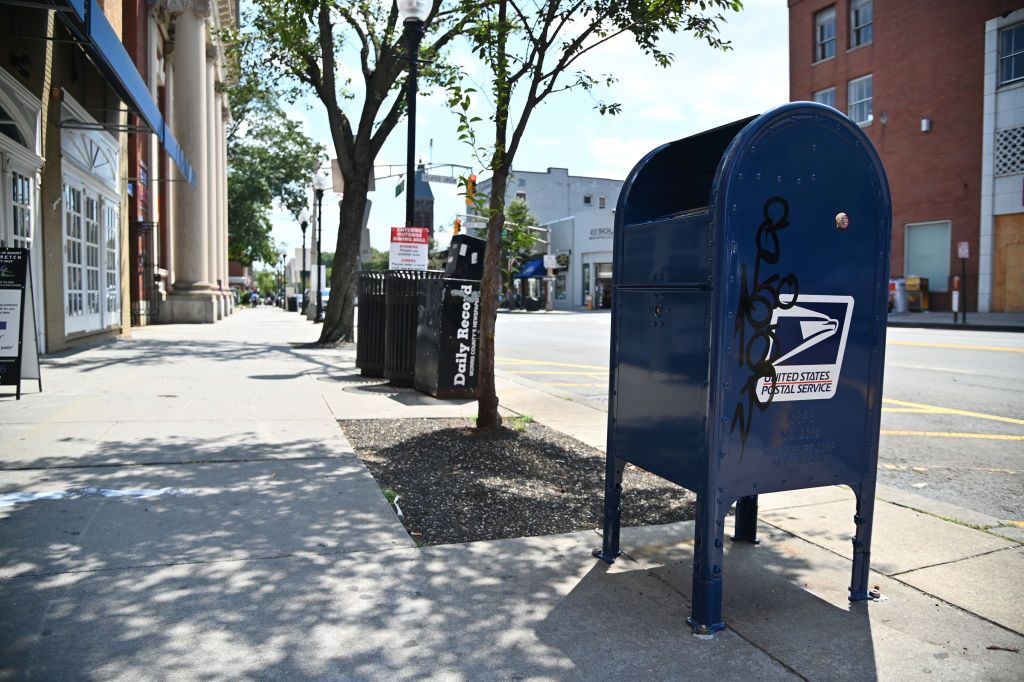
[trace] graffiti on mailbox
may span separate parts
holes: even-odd
[[[757,392],[760,397],[768,397],[776,401],[828,399],[835,395],[841,369],[854,302],[851,296],[805,295],[800,296],[800,304],[773,311],[771,326],[774,330],[769,355],[773,360],[775,375],[773,379],[762,378],[758,381]],[[784,294],[781,299],[789,302]]]
[[[777,265],[782,254],[779,232],[789,226],[789,205],[785,198],[776,196],[768,199],[763,206],[763,219],[755,234],[756,254],[752,272],[748,274],[746,262],[740,265],[740,296],[736,313],[735,334],[738,338],[738,357],[740,367],[746,367],[750,373],[740,390],[741,399],[736,404],[730,429],[731,433],[739,429],[741,444],[740,460],[742,460],[751,427],[755,408],[764,411],[776,397],[773,391],[759,393],[759,385],[768,380],[773,385],[778,381],[775,363],[780,356],[781,345],[776,341],[776,319],[779,311],[789,310],[796,305],[799,294],[799,284],[795,273],[784,274],[762,272],[762,267]]]

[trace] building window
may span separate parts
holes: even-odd
[[[872,120],[873,87],[872,74],[850,81],[848,85],[848,116],[855,122],[861,125],[869,125]]]
[[[521,201],[526,202],[527,198],[527,192],[523,192],[519,191],[521,192],[516,192],[516,193],[515,197],[517,201]]]
[[[1004,85],[1024,78],[1024,23],[1019,25],[1001,30],[999,34],[999,84]]]
[[[814,15],[815,29],[815,62],[835,57],[836,17],[835,6],[819,11]]]
[[[815,92],[813,95],[813,101],[835,108],[836,106],[836,87],[831,87]]]
[[[117,207],[109,202],[104,201],[105,256],[104,261],[105,283],[105,313],[107,314],[108,324],[116,324],[120,315],[121,308],[119,270],[119,247],[118,242],[119,224]]]
[[[593,197],[589,194],[585,194],[583,197],[583,204],[586,206],[591,206],[593,202]]]
[[[29,178],[15,171],[11,171],[12,224],[13,244],[16,248],[30,249],[32,240],[31,185]]]
[[[64,258],[66,299],[65,326],[67,333],[92,331],[120,324],[120,283],[118,235],[119,227],[117,204],[112,197],[101,196],[87,187],[64,184]]]
[[[851,0],[850,11],[850,49],[855,48],[872,42],[873,34],[873,0]]]
[[[606,207],[606,197],[604,196],[599,196],[599,201],[598,205],[599,209],[605,209]]]
[[[82,194],[80,190],[66,185],[64,194],[65,224],[64,246],[65,264],[65,288],[67,295],[65,316],[70,319],[84,315],[83,271]]]
[[[950,273],[951,225],[949,221],[927,223],[909,224],[905,226],[905,276],[927,277],[929,292],[948,292],[948,281]]]

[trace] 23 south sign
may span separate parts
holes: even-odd
[[[855,300],[849,296],[814,295],[800,294],[794,305],[787,308],[775,307],[770,324],[775,330],[768,356],[774,359],[775,378],[761,377],[757,384],[756,393],[758,402],[812,400],[830,399],[835,395],[841,371],[848,332]],[[780,303],[788,304],[793,301],[792,295],[781,295]]]

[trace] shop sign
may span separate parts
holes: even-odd
[[[17,397],[20,401],[22,379],[40,379],[37,340],[35,332],[34,308],[32,303],[29,250],[20,248],[2,248],[0,252],[0,385],[16,386]],[[31,330],[29,339],[25,339],[26,326]],[[27,356],[29,360],[28,366],[23,362]]]

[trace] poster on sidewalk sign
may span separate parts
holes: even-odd
[[[17,400],[21,398],[21,381],[34,378],[39,381],[41,392],[41,378],[38,359],[38,340],[32,302],[34,297],[31,287],[29,250],[20,248],[2,248],[0,252],[0,385],[16,387]]]
[[[418,227],[391,227],[391,234],[389,264],[389,270],[427,270],[429,240],[429,229]]]

